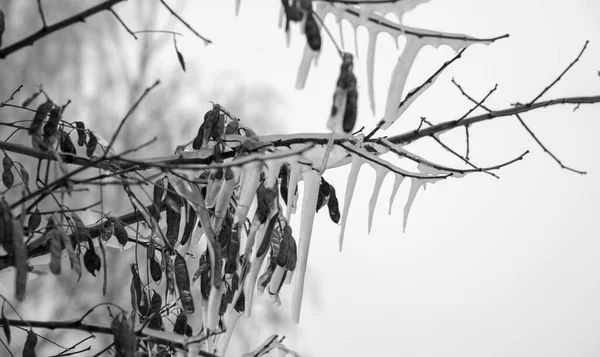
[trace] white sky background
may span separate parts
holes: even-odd
[[[513,158],[530,149],[526,159],[498,172],[500,180],[482,174],[441,181],[418,193],[413,205],[406,232],[402,234],[402,211],[409,188],[408,179],[402,184],[391,216],[386,215],[393,174],[387,177],[382,188],[371,234],[367,235],[367,207],[376,175],[367,164],[361,170],[349,217],[343,252],[338,252],[339,227],[330,221],[325,208],[316,215],[300,325],[290,324],[292,285],[286,286],[281,310],[289,323],[281,325],[256,324],[265,313],[263,305],[254,310],[252,320],[241,320],[237,327],[250,336],[252,349],[272,333],[286,335],[286,345],[305,356],[346,356],[379,355],[427,357],[440,356],[596,356],[600,354],[600,218],[600,142],[600,106],[581,106],[575,113],[572,106],[558,106],[522,115],[541,141],[567,165],[589,172],[585,177],[563,170],[535,144],[515,118],[507,117],[475,125],[471,130],[471,158],[479,166],[493,165]],[[581,60],[544,98],[600,94],[600,0],[528,1],[433,0],[406,14],[404,23],[414,27],[462,33],[485,38],[509,33],[511,37],[489,45],[473,45],[437,81],[383,136],[416,129],[421,115],[434,123],[458,118],[472,106],[449,81],[454,77],[468,93],[480,100],[498,82],[498,89],[485,104],[494,109],[508,108],[512,102],[531,100],[573,60],[587,39],[591,43]],[[312,68],[304,91],[293,88],[305,40],[294,25],[291,48],[287,48],[283,31],[277,28],[280,1],[242,1],[240,16],[234,17],[234,0],[191,1],[181,15],[214,43],[207,47],[179,24],[177,30],[186,34],[177,40],[190,72],[237,73],[245,82],[270,85],[284,98],[287,109],[278,124],[284,133],[324,131],[335,83],[339,72],[339,57],[324,32],[319,68]],[[354,60],[359,89],[359,117],[357,127],[372,128],[383,112],[389,77],[399,53],[389,36],[379,36],[375,73],[377,116],[370,112],[367,95],[366,64],[367,34],[363,28],[359,32],[359,57]],[[408,79],[406,91],[418,85],[455,54],[447,47],[422,49]],[[405,147],[433,161],[461,168],[461,163],[431,141]],[[336,187],[341,210],[349,167],[326,171],[325,178]],[[464,129],[440,136],[442,140],[462,154],[465,149]],[[344,24],[346,50],[354,51],[354,36],[348,24]],[[163,66],[178,66],[171,46],[167,46]],[[237,356],[246,351],[234,340],[227,355]],[[331,17],[326,22],[338,40],[339,30]],[[200,118],[208,103],[193,104]],[[299,216],[292,217],[292,225],[297,233]],[[164,82],[179,79],[156,75]],[[210,86],[211,77],[197,87]],[[192,92],[184,100],[196,100]]]
[[[286,344],[306,356],[396,355],[401,356],[596,356],[600,351],[600,234],[599,159],[600,106],[581,106],[575,113],[572,106],[558,106],[522,116],[539,137],[565,164],[590,172],[585,177],[563,170],[533,142],[515,118],[503,118],[474,126],[471,131],[471,156],[474,163],[484,166],[506,161],[530,149],[527,159],[499,172],[500,181],[484,174],[442,181],[419,192],[412,208],[406,233],[402,233],[402,211],[409,185],[406,181],[401,188],[391,217],[386,214],[392,174],[384,182],[371,234],[367,235],[367,207],[375,172],[366,164],[361,171],[350,214],[343,253],[337,252],[339,227],[330,222],[325,209],[316,216],[300,326],[275,327],[250,325],[256,344],[273,332],[287,335]],[[405,25],[486,37],[508,33],[512,36],[489,46],[474,45],[384,135],[392,135],[416,128],[420,115],[436,122],[458,118],[471,106],[449,82],[453,76],[474,98],[481,98],[498,82],[499,88],[485,104],[498,110],[533,98],[575,58],[587,38],[592,42],[580,62],[545,98],[598,94],[600,90],[600,1],[442,1],[422,5],[405,17]],[[324,132],[340,60],[326,36],[318,68],[312,68],[305,91],[294,90],[296,72],[305,41],[295,28],[290,49],[286,48],[283,31],[277,29],[279,1],[242,1],[240,16],[235,19],[233,1],[197,1],[182,14],[215,43],[205,48],[190,36],[178,41],[190,67],[198,63],[209,69],[233,69],[249,80],[270,84],[287,98],[287,113],[281,118],[286,132]],[[354,64],[360,89],[360,114],[357,126],[371,128],[383,111],[389,76],[398,54],[390,37],[380,35],[376,60],[377,118],[369,112],[366,88],[366,30],[359,31],[359,57]],[[407,89],[417,86],[454,54],[448,47],[437,48],[422,49],[407,83]],[[432,160],[457,167],[461,163],[425,139],[423,144],[407,147]],[[342,208],[348,167],[326,172],[325,177],[336,187]],[[464,130],[440,138],[460,152],[464,152]],[[348,50],[354,51],[353,34],[347,26],[344,39]],[[281,307],[289,317],[291,297],[288,293]],[[331,17],[327,22],[336,37],[339,33]],[[231,356],[241,352],[232,347]]]

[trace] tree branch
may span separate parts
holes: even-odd
[[[126,0],[108,0],[81,12],[57,23],[43,28],[35,33],[0,50],[0,59],[4,59],[9,55],[25,47],[33,45],[37,41],[50,34],[72,25],[78,22],[85,22],[85,19],[98,13],[109,9],[116,4]]]

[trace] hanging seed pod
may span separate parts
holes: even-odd
[[[162,316],[160,314],[160,310],[162,306],[162,300],[161,295],[154,291],[151,299],[150,306],[150,310],[149,312],[152,316],[149,321],[148,326],[149,328],[157,330],[164,330],[164,325],[162,320]]]
[[[191,237],[197,220],[197,214],[195,210],[190,206],[189,205],[186,211],[186,223],[184,227],[184,232],[182,236],[181,243],[181,245],[185,245]]]
[[[62,257],[63,243],[61,238],[56,228],[53,228],[50,234],[49,232],[50,238],[50,251],[51,255],[50,270],[54,275],[61,275],[61,263]]]
[[[26,187],[29,192],[29,174],[27,170],[22,166],[20,166],[19,169],[21,176],[21,178],[23,183]]]
[[[6,201],[2,198],[0,202],[0,243],[9,254],[14,254],[14,248],[12,239],[13,235],[13,223],[14,218],[10,209]]]
[[[170,247],[173,247],[175,244],[179,235],[180,224],[181,218],[181,214],[182,198],[175,191],[174,187],[169,183],[167,194],[167,210],[166,208],[167,227],[166,238]]]
[[[175,295],[175,278],[173,268],[173,264],[170,256],[166,249],[163,249],[162,261],[165,265],[164,273],[166,278],[166,291],[168,295]]]
[[[21,106],[26,108],[42,93],[41,90],[34,93],[24,101],[22,102]],[[0,11],[1,13],[1,9]]]
[[[259,258],[263,256],[267,251],[270,245],[271,239],[271,237],[273,234],[276,222],[279,220],[278,214],[275,214],[271,219],[269,223],[265,232],[265,234],[257,251],[257,258]]]
[[[311,13],[306,15],[305,30],[305,35],[307,39],[307,42],[310,48],[314,51],[320,51],[321,45],[321,37],[319,28],[313,14]]]
[[[153,293],[152,296],[150,304],[150,312],[153,313],[160,313],[160,312],[162,305],[162,298],[159,293],[155,292],[157,291],[152,290]]]
[[[354,87],[349,89],[347,93],[346,105],[343,120],[343,124],[342,129],[347,133],[351,133],[355,127],[357,116],[357,109],[358,93],[356,89],[356,81],[354,78]]]
[[[162,276],[162,270],[160,264],[157,262],[155,257],[152,257],[149,261],[150,274],[154,282],[158,282],[161,280]]]
[[[190,290],[190,284],[187,266],[185,260],[181,255],[177,253],[175,257],[174,264],[174,268],[175,278],[177,286],[183,307],[186,313],[190,314],[194,312],[194,305]]]
[[[174,324],[173,332],[180,335],[184,335],[186,332],[186,326],[190,326],[188,325],[187,324],[187,317],[186,313],[182,310],[178,315]]]
[[[133,310],[136,310],[140,304],[142,296],[142,285],[138,270],[136,264],[131,264],[130,268],[131,268],[132,277],[130,285],[131,302]]]
[[[199,260],[199,268],[196,274],[198,274],[200,278],[200,283],[201,293],[204,299],[208,300],[210,293],[211,288],[210,271],[210,258],[206,250],[201,256]]]
[[[88,248],[84,255],[84,264],[87,271],[95,277],[97,271],[100,271],[101,267],[101,260],[99,256],[95,252],[92,240],[88,238]]]
[[[4,156],[2,162],[3,169],[2,178],[3,184],[7,187],[5,188],[10,189],[14,183],[14,176],[12,173],[13,161],[8,156]]]
[[[117,239],[117,240],[121,246],[125,246],[128,241],[128,234],[126,230],[120,220],[119,220],[115,218],[112,220],[114,228],[114,234]]]
[[[233,224],[227,250],[228,251],[227,260],[225,266],[225,274],[234,274],[237,270],[237,265],[240,246],[240,234],[241,224]]]
[[[29,217],[28,222],[28,233],[32,233],[38,228],[41,223],[41,216],[40,212],[38,208],[36,208]]]
[[[291,239],[289,240],[287,252],[287,256],[286,269],[289,271],[294,271],[295,267],[296,267],[297,257],[297,246],[296,242],[294,238],[290,236]]]
[[[195,150],[198,150],[202,148],[203,139],[204,133],[205,124],[203,122],[200,127],[198,131],[197,135],[194,140],[192,144],[192,148]]]
[[[57,227],[56,230],[62,242],[62,246],[67,252],[72,269],[79,277],[81,274],[81,264],[78,256],[75,251],[71,240],[64,230],[60,227]]]
[[[36,357],[35,347],[36,347],[38,339],[37,335],[31,330],[28,330],[26,340],[23,349],[22,356],[25,357]]]
[[[133,357],[137,342],[134,331],[133,324],[128,320],[125,312],[121,312],[112,320],[111,328],[114,339],[114,348],[116,352],[116,357]]]
[[[225,130],[225,118],[223,114],[219,112],[217,119],[215,123],[212,131],[211,136],[214,140],[218,140],[221,139]]]
[[[52,101],[48,100],[41,104],[37,109],[32,122],[30,126],[28,131],[30,135],[40,132],[40,130],[46,117],[50,112],[54,105]]]
[[[18,301],[24,301],[26,293],[26,286],[28,269],[29,267],[27,262],[28,256],[27,248],[23,240],[23,229],[19,220],[14,218],[12,221],[12,236],[11,238],[13,242],[14,252],[14,265],[17,269],[15,280],[15,295]]]
[[[138,310],[141,316],[140,321],[140,322],[144,322],[146,317],[149,315],[150,311],[150,302],[148,298],[148,295],[145,290],[142,290],[142,297],[140,303],[138,307]]]
[[[75,124],[77,132],[78,138],[77,144],[81,147],[85,145],[86,139],[85,125],[82,121],[77,121],[73,124]]]
[[[164,186],[164,179],[162,178],[157,180],[154,184],[153,189],[153,205],[150,212],[155,221],[159,223],[160,217],[160,209],[163,197],[165,191]],[[151,222],[146,222],[149,224]]]
[[[339,206],[337,198],[335,189],[334,187],[330,185],[330,192],[329,199],[327,203],[330,218],[333,222],[337,224],[338,223],[340,219],[340,215]]]

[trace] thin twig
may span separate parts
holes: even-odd
[[[497,87],[497,84],[495,84],[495,85],[488,93],[480,102],[474,102],[475,104],[475,106],[473,107],[468,111],[460,118],[457,120],[460,121],[464,119],[475,110],[480,107],[482,107],[483,103],[487,100],[492,93],[496,91]]]
[[[208,44],[212,43],[212,41],[206,38],[201,35],[194,29],[184,20],[172,9],[168,6],[164,0],[159,0],[167,9],[171,14],[175,17],[191,31],[198,37],[203,40],[206,44]]]
[[[323,20],[316,12],[311,13],[315,16],[325,30],[335,47],[337,51],[341,58],[343,58],[343,52],[326,25],[325,24]]]
[[[10,101],[14,100],[14,96],[22,89],[23,85],[22,84],[15,90],[14,90],[9,98],[3,102],[0,103],[0,108],[6,106]]]
[[[548,86],[537,96],[527,105],[530,105],[534,103],[559,81],[560,81],[565,74],[573,67],[575,63],[579,61],[580,58],[586,49],[589,42],[587,39],[583,47],[578,55],[567,67],[552,83]]]
[[[184,35],[178,32],[165,30],[140,30],[138,31],[133,32],[134,34],[149,33],[163,33],[176,35],[181,36],[183,36]]]
[[[129,33],[137,40],[138,39],[135,33],[130,30],[129,28],[119,16],[111,7],[109,10],[116,18],[120,23],[126,30]]]
[[[552,157],[560,166],[562,168],[567,170],[578,174],[584,175],[587,173],[584,171],[580,171],[564,165],[553,153],[546,148],[536,136],[530,128],[524,122],[519,114],[516,114],[516,116],[519,121],[526,130],[530,135],[546,153]]]
[[[500,178],[496,174],[492,173],[481,168],[477,166],[472,163],[467,159],[449,147],[445,144],[435,135],[431,135],[431,136],[437,143],[455,156],[459,158],[468,165],[478,171],[484,172],[496,178]]]
[[[46,27],[47,29],[47,25],[44,14],[41,2],[41,0],[37,0],[38,6],[38,8],[43,25],[44,30]]]
[[[112,147],[126,121],[131,115],[147,94],[155,87],[161,82],[157,79],[154,84],[146,89],[134,104],[129,110],[123,119],[122,119],[109,144],[105,151],[105,157]]]

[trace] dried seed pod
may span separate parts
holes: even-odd
[[[306,18],[305,27],[305,35],[307,39],[307,42],[310,48],[314,51],[320,51],[321,45],[321,39],[320,30],[315,19],[313,13],[307,14]]]
[[[166,286],[167,294],[174,295],[175,293],[175,280],[173,268],[173,264],[170,256],[166,249],[163,249],[162,261],[165,266],[164,271],[166,279]]]
[[[155,183],[153,187],[153,205],[150,212],[155,221],[159,223],[160,217],[160,209],[163,197],[165,191],[164,186],[164,179],[160,177]],[[150,222],[147,223],[150,224]]]
[[[13,235],[12,231],[13,229],[13,223],[14,218],[10,209],[6,201],[2,198],[0,202],[0,242],[6,251],[10,254],[14,253],[14,248],[12,239]]]
[[[153,315],[152,316],[149,321],[148,326],[149,328],[157,330],[163,330],[164,328],[162,317],[160,314],[160,310],[162,306],[162,299],[160,295],[155,290],[153,292],[150,304],[150,309],[149,313]]]
[[[162,276],[162,270],[160,264],[157,262],[155,257],[152,257],[149,261],[150,273],[153,280],[153,281],[158,282],[161,280]]]
[[[60,238],[62,242],[62,246],[66,249],[72,269],[80,276],[81,274],[81,264],[79,258],[74,249],[72,242],[69,237],[66,233],[61,227],[57,227],[56,229]]]
[[[121,312],[112,320],[111,329],[113,333],[114,341],[114,346],[116,353],[116,357],[133,357],[137,343],[133,325],[128,319],[125,312]]]
[[[55,275],[61,275],[61,262],[62,258],[63,242],[56,228],[53,228],[49,233],[51,259],[50,266],[50,271]]]
[[[117,239],[117,240],[121,246],[125,246],[128,241],[128,234],[126,230],[120,220],[116,219],[112,219],[113,224],[114,228],[114,234]]]
[[[297,246],[296,242],[294,238],[290,236],[291,240],[290,238],[287,251],[287,257],[286,268],[288,271],[292,271],[295,269],[297,260]]]
[[[271,280],[271,278],[275,269],[274,265],[270,265],[265,273],[264,273],[258,278],[257,283],[257,291],[259,295],[263,294],[266,287],[269,283]]]
[[[183,307],[186,313],[190,314],[194,312],[194,304],[193,299],[191,295],[190,288],[190,282],[186,263],[184,259],[181,255],[177,253],[174,260],[174,270],[177,286]]]
[[[29,190],[29,174],[27,170],[22,166],[20,166],[19,169],[21,176],[22,181],[25,186],[26,186],[27,190]]]
[[[27,333],[26,341],[25,341],[22,354],[23,357],[36,357],[35,347],[36,347],[38,339],[37,335],[31,330],[30,329]]]
[[[81,242],[85,240],[89,240],[91,244],[91,235],[89,229],[84,225],[82,220],[81,219],[76,213],[72,212],[71,211],[71,215],[75,224],[75,230],[74,235],[77,241]]]
[[[5,30],[5,23],[4,14],[2,10],[0,10],[0,49],[2,45],[2,36]]]
[[[221,139],[223,134],[225,130],[225,119],[224,114],[220,113],[219,113],[211,134],[211,137],[216,140]],[[220,110],[220,105],[219,107],[219,112]]]
[[[84,255],[84,264],[89,273],[95,277],[97,271],[100,271],[101,267],[101,260],[99,256],[95,252],[92,240],[88,238],[88,248]]]
[[[88,133],[89,137],[89,138],[86,144],[86,153],[88,157],[88,158],[92,158],[98,144],[98,141],[95,135],[91,132]]]
[[[340,219],[340,215],[339,206],[337,198],[335,189],[334,187],[330,185],[330,192],[329,199],[327,203],[330,218],[333,222],[337,224],[338,223]]]
[[[141,303],[142,295],[142,285],[138,270],[136,264],[131,264],[130,268],[131,268],[132,277],[130,285],[131,301],[132,307],[135,311]]]
[[[205,125],[203,122],[200,127],[198,131],[197,135],[194,140],[192,144],[192,148],[195,150],[198,150],[202,148],[204,132]]]
[[[243,291],[242,291],[239,296],[237,301],[235,303],[234,308],[236,311],[241,313],[245,311],[245,296]]]
[[[347,93],[345,112],[344,112],[342,129],[347,133],[351,133],[355,127],[357,116],[357,109],[358,93],[355,86],[349,89]],[[356,81],[354,79],[354,84]]]
[[[28,232],[32,233],[33,232],[38,228],[41,223],[41,216],[40,212],[38,208],[36,208],[31,214],[29,217],[28,222]]]
[[[6,188],[9,189],[11,188],[14,183],[14,176],[10,170],[4,170],[2,174],[2,181]]]
[[[184,227],[184,232],[182,236],[181,243],[181,245],[185,245],[191,237],[197,220],[197,214],[195,210],[190,206],[189,205],[186,211],[186,223]]]
[[[186,328],[190,326],[187,323],[187,317],[186,313],[182,310],[178,315],[174,324],[173,332],[180,335],[187,335],[188,332],[191,336],[191,327],[189,330]]]
[[[167,194],[167,206],[166,213],[167,227],[166,238],[170,247],[173,247],[175,244],[179,235],[181,216],[181,207],[183,202],[181,197],[175,191],[174,187],[169,183]]]
[[[273,234],[276,222],[279,220],[278,214],[275,214],[270,221],[265,232],[265,234],[257,251],[257,258],[259,258],[263,256],[267,251],[270,245],[271,239],[272,234]]]
[[[45,119],[48,114],[52,109],[54,105],[53,101],[48,100],[41,104],[37,109],[32,122],[30,126],[28,131],[30,135],[34,135],[35,133],[39,133]]]
[[[73,124],[75,124],[77,132],[78,137],[78,141],[77,142],[80,147],[86,144],[86,138],[85,125],[82,121],[77,121]]]
[[[225,274],[232,274],[236,273],[237,269],[238,256],[240,247],[240,234],[241,224],[233,224],[232,227],[228,245],[227,253],[227,260],[225,266]]]
[[[107,241],[113,236],[114,232],[114,224],[113,220],[109,219],[107,219],[102,225],[100,229],[100,236],[103,241]]]

